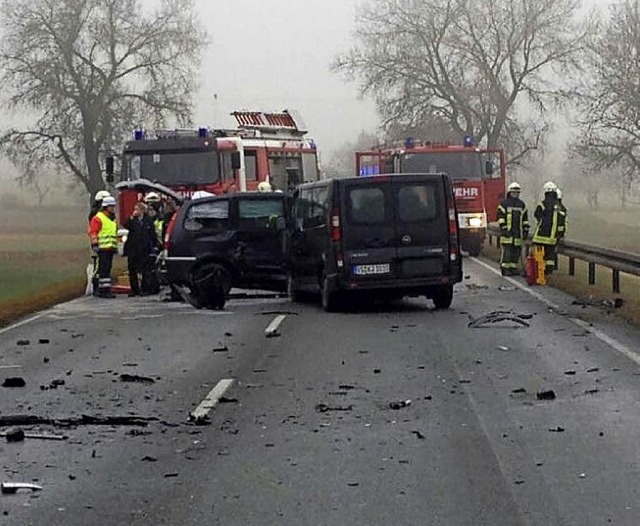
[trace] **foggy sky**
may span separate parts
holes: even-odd
[[[340,147],[344,142],[354,140],[361,130],[374,132],[379,124],[373,102],[359,100],[357,88],[354,84],[347,84],[338,76],[329,71],[329,65],[337,53],[345,51],[350,44],[357,0],[323,0],[312,2],[301,0],[235,0],[228,2],[217,0],[196,0],[196,8],[202,16],[201,21],[208,32],[211,44],[203,60],[200,92],[196,99],[195,124],[230,126],[236,122],[227,116],[232,110],[245,109],[271,110],[292,109],[299,111],[308,128],[310,137],[316,140],[325,160],[329,151]],[[214,94],[218,94],[217,108],[213,99]]]

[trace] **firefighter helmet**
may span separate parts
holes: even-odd
[[[105,208],[111,206],[116,206],[116,202],[115,198],[109,195],[105,197],[104,197],[102,201],[102,207]]]
[[[512,182],[508,187],[508,192],[521,192],[522,189],[520,184],[516,182]]]
[[[101,190],[96,193],[94,199],[96,201],[102,201],[105,197],[109,197],[110,195],[110,193],[109,192],[105,190]]]
[[[263,181],[259,183],[257,188],[259,193],[260,192],[270,192],[272,191],[272,187],[268,181]]]
[[[157,203],[161,201],[161,200],[160,196],[156,193],[154,192],[150,192],[145,195],[144,199],[145,203]]]
[[[556,184],[551,181],[547,181],[543,186],[543,191],[544,193],[548,193],[557,192],[558,188],[557,188]]]

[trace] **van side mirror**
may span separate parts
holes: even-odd
[[[114,158],[112,155],[108,155],[105,159],[105,163],[106,181],[110,183],[114,182]]]
[[[488,160],[485,164],[485,173],[489,176],[493,175],[495,170],[494,167],[494,165],[492,161]]]
[[[231,155],[231,166],[233,170],[237,170],[241,168],[241,160],[240,153],[238,152],[233,152]]]

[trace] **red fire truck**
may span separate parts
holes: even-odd
[[[121,160],[121,181],[148,180],[162,185],[187,198],[197,191],[205,191],[214,194],[256,190],[260,182],[268,180],[274,189],[288,191],[303,182],[311,182],[319,179],[316,145],[312,139],[305,138],[307,133],[296,113],[285,111],[278,113],[240,111],[232,113],[239,126],[235,129],[157,130],[151,133],[140,130],[134,131],[134,140],[127,142],[124,147]],[[136,202],[142,198],[136,187],[121,189],[119,196],[119,218],[122,225],[131,213]]]
[[[358,176],[370,176],[383,173],[447,173],[452,179],[457,205],[462,248],[472,255],[476,255],[480,252],[486,232],[487,223],[497,221],[497,208],[506,191],[506,172],[504,150],[498,148],[484,149],[476,147],[470,137],[465,137],[463,145],[420,143],[407,139],[403,145],[396,147],[381,147],[368,151],[356,152],[356,168]]]

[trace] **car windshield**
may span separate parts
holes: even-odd
[[[125,155],[123,165],[123,180],[131,180],[142,178],[168,185],[199,185],[216,183],[219,178],[218,157],[216,151],[190,151],[185,153],[180,152],[160,153],[129,154]]]
[[[401,173],[447,173],[452,179],[479,180],[482,178],[482,159],[480,154],[475,152],[421,152],[417,153],[410,153],[404,154],[402,158]]]

